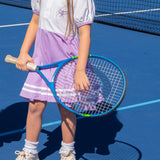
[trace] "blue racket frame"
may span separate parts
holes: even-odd
[[[74,59],[77,59],[78,57],[79,56],[72,57],[68,59],[55,63],[43,66],[37,66],[37,69],[35,71],[45,80],[47,84],[50,88],[53,94],[58,102],[59,103],[68,110],[78,115],[85,117],[96,117],[105,115],[115,110],[119,105],[123,99],[126,91],[127,84],[126,77],[123,71],[120,66],[116,64],[116,63],[109,59],[101,56],[95,55],[91,55],[90,53],[89,57],[95,57],[107,60],[108,61],[118,68],[122,75],[124,80],[124,86],[123,91],[120,98],[119,97],[119,101],[113,106],[111,106],[113,107],[102,114],[93,114],[95,115],[90,114],[78,113],[75,111],[71,109],[64,104],[63,104],[59,98],[56,94],[54,83],[56,76],[56,75],[59,71],[61,67],[70,61]],[[53,76],[53,80],[54,81],[50,82],[48,80],[43,74],[40,70],[41,69],[47,69],[52,67],[57,67],[57,68]]]

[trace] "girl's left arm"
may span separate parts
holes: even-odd
[[[76,91],[80,91],[80,90],[84,92],[86,91],[84,90],[89,90],[89,88],[90,84],[87,76],[85,71],[88,58],[90,47],[90,43],[91,39],[90,37],[91,25],[85,25],[80,27],[79,28],[79,37],[80,41],[79,46],[79,53],[77,63],[75,75],[75,81],[74,86]]]

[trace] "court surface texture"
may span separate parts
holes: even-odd
[[[112,60],[121,66],[126,74],[128,85],[126,95],[123,101],[116,111],[106,116],[97,118],[83,118],[77,117],[76,148],[78,160],[160,160],[160,153],[159,149],[160,139],[160,76],[160,37],[158,36],[125,29],[97,23],[92,24],[91,38],[92,39],[90,53],[104,56]],[[17,57],[29,22],[33,12],[30,10],[13,7],[4,5],[0,5],[0,91],[0,160],[14,160],[16,156],[14,152],[23,148],[25,136],[25,126],[28,106],[28,102],[19,96],[22,87],[27,75],[27,72],[23,72],[16,69],[15,66],[5,63],[4,59],[7,54],[11,54]],[[41,160],[59,160],[59,151],[61,140],[61,130],[60,126],[61,120],[56,104],[48,103],[45,111],[44,111],[42,128],[39,139],[39,156]],[[33,46],[30,53],[31,55],[33,51]]]

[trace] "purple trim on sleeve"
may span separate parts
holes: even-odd
[[[90,22],[85,22],[78,24],[77,25],[78,28],[85,25],[92,24],[94,22],[92,21],[88,21]]]
[[[39,15],[39,13],[35,11],[33,11],[34,14]]]

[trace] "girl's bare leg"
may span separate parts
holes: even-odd
[[[31,142],[37,142],[38,140],[41,129],[42,121],[42,115],[47,103],[48,102],[35,101],[34,102],[30,102],[29,105],[28,113],[27,117],[26,130],[26,140],[30,141]]]
[[[63,142],[66,143],[72,143],[74,141],[76,129],[76,115],[73,113],[69,111],[59,104],[58,105],[61,116],[62,121],[61,125],[62,133]]]

